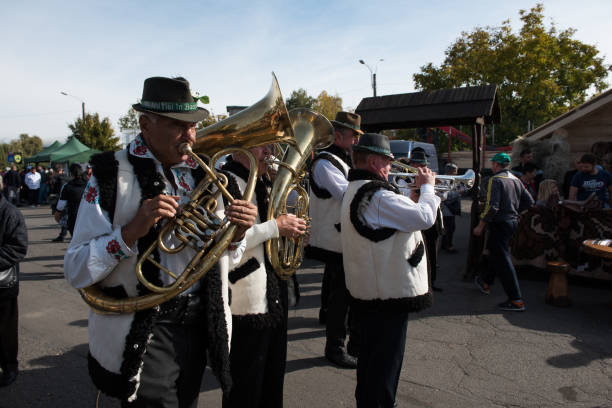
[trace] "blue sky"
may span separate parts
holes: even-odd
[[[537,1],[434,0],[430,1],[386,1],[362,3],[351,1],[241,1],[223,2],[193,1],[26,1],[3,4],[0,14],[0,73],[4,81],[0,95],[0,142],[7,142],[23,133],[40,136],[47,145],[57,139],[63,142],[70,133],[68,127],[82,113],[79,99],[85,101],[87,110],[109,118],[118,133],[117,121],[141,95],[143,79],[152,76],[184,76],[189,80],[193,91],[210,97],[211,103],[205,107],[217,114],[225,113],[226,105],[251,105],[267,92],[274,70],[285,97],[297,88],[305,88],[312,97],[324,90],[342,97],[344,108],[354,108],[363,97],[371,96],[370,71],[357,60],[362,59],[373,66],[379,58],[376,92],[381,95],[414,91],[412,75],[428,62],[442,63],[445,49],[464,31],[471,31],[475,26],[498,25],[509,17],[514,27],[520,26],[518,10],[532,8]],[[575,38],[598,47],[607,64],[612,63],[612,42],[609,25],[612,15],[612,1],[543,0],[547,24],[553,20],[559,29],[576,28]],[[61,90],[78,98],[60,95]]]

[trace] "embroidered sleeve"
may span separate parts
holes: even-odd
[[[116,266],[121,260],[137,255],[137,248],[128,248],[121,238],[121,227],[113,228],[106,212],[100,207],[99,202],[98,186],[94,176],[92,176],[84,192],[79,208],[72,240],[64,258],[64,274],[69,283],[76,288],[82,288],[103,280]]]

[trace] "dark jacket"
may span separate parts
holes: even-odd
[[[19,263],[26,255],[28,243],[26,224],[20,211],[6,200],[1,194],[0,197],[0,272],[16,265],[15,272],[18,276],[19,270]],[[18,284],[11,288],[0,288],[0,298],[15,297],[18,295]]]
[[[4,177],[4,183],[5,187],[20,187],[21,183],[21,179],[19,173],[16,171],[11,170],[5,174]]]
[[[72,236],[76,220],[79,206],[87,181],[80,177],[70,180],[61,191],[60,200],[66,200],[67,202],[66,210],[68,215],[68,219],[67,226]]]
[[[534,200],[524,186],[521,180],[515,176],[507,169],[503,169],[494,175],[489,179],[485,207],[480,218],[487,222],[508,221],[518,219],[519,214],[523,211],[534,205]]]

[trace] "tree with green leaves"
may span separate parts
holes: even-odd
[[[5,167],[9,165],[8,160],[8,153],[21,153],[23,157],[30,157],[40,152],[44,146],[41,138],[37,136],[30,136],[24,133],[25,134],[20,134],[18,139],[11,140],[9,143],[4,143],[0,144],[0,166]]]
[[[87,113],[85,117],[85,121],[81,118],[76,119],[74,123],[68,125],[72,133],[71,137],[74,137],[87,146],[91,148],[103,151],[116,150],[120,149],[119,142],[119,138],[115,136],[111,123],[109,118],[105,118],[101,121],[98,113],[92,114]]]
[[[319,95],[316,100],[316,102],[313,107],[314,110],[322,114],[329,120],[333,120],[338,112],[342,110],[342,98],[337,94],[333,96],[329,95],[324,89]]]
[[[288,111],[295,108],[304,108],[313,109],[318,99],[308,95],[306,89],[301,88],[293,91],[290,96],[286,100],[286,105]]]
[[[431,63],[421,67],[420,72],[413,76],[417,88],[423,90],[490,84],[498,84],[498,96],[502,112],[502,123],[495,127],[496,143],[506,144],[527,131],[529,123],[536,127],[582,103],[593,89],[599,92],[607,87],[605,80],[611,65],[606,65],[595,46],[583,43],[573,38],[576,30],[569,28],[559,32],[553,22],[548,28],[544,23],[544,8],[541,3],[528,10],[519,10],[522,27],[517,34],[513,32],[509,20],[504,21],[499,27],[477,27],[471,32],[462,32],[460,37],[445,51],[445,60],[438,68]]]

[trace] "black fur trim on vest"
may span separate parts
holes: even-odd
[[[407,261],[413,267],[417,267],[418,265],[421,261],[425,252],[425,248],[423,242],[424,241],[421,241],[415,250]]]
[[[322,152],[327,152],[332,154],[338,157],[347,164],[348,167],[351,168],[353,167],[352,163],[351,156],[347,151],[338,146],[334,144],[333,144],[322,150]]]
[[[352,201],[350,207],[350,216],[351,222],[360,235],[374,242],[379,242],[390,238],[397,230],[390,228],[385,228],[373,229],[366,224],[362,217],[362,212],[370,202],[371,198],[375,192],[381,189],[386,189],[394,191],[387,182],[376,181],[372,181],[359,188]]]
[[[114,219],[116,193],[117,185],[118,162],[115,158],[115,152],[111,151],[107,151],[92,156],[90,160],[92,167],[92,172],[98,183],[98,187],[100,192],[99,201],[101,208],[107,212],[111,221]]]
[[[232,315],[233,327],[237,329],[242,329],[246,328],[259,329],[277,327],[282,320],[284,312],[280,288],[281,282],[274,272],[270,264],[266,261],[266,297],[268,309],[267,313],[258,314]]]
[[[394,193],[399,193],[399,190],[394,186],[390,184],[386,180],[371,172],[366,170],[360,169],[350,169],[348,176],[348,181],[366,180],[379,181],[387,184],[387,189],[396,192]]]
[[[221,171],[228,179],[228,183],[226,189],[230,194],[234,198],[241,199],[243,195],[241,193],[235,177],[232,173],[223,170]],[[228,206],[228,199],[224,196],[223,197],[224,206]]]
[[[304,256],[310,259],[314,259],[327,264],[336,263],[342,264],[343,261],[341,253],[335,252],[325,249],[308,245],[304,249]]]
[[[318,186],[314,179],[313,172],[314,164],[319,160],[327,160],[343,174],[346,176],[345,169],[332,155],[324,151],[319,153],[312,162],[310,168],[309,177],[310,187],[315,196],[321,199],[327,199],[332,197],[330,192],[326,189],[322,187]]]
[[[209,364],[221,386],[224,395],[230,391],[232,383],[229,362],[229,340],[227,332],[227,323],[225,319],[225,311],[222,298],[222,283],[219,268],[215,265],[205,276],[204,281],[205,281],[207,321],[207,333],[209,357]]]
[[[89,374],[97,388],[106,394],[113,397],[125,400],[133,394],[135,389],[135,383],[130,382],[128,378],[121,374],[113,373],[103,368],[92,355],[88,352],[88,368]]]
[[[230,283],[235,284],[239,280],[244,278],[252,273],[257,270],[260,266],[260,264],[254,256],[245,263],[229,272],[228,279]]]
[[[358,311],[374,311],[390,312],[399,311],[418,312],[433,305],[433,296],[430,292],[413,297],[386,299],[362,300],[353,298],[351,305],[353,307]]]

